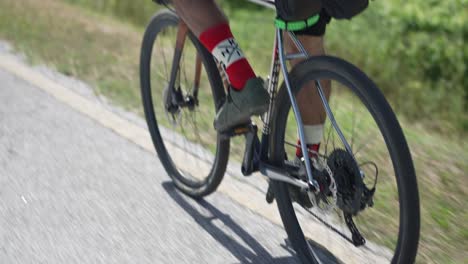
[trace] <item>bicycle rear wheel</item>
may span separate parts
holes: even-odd
[[[306,193],[283,182],[274,182],[273,185],[280,214],[289,238],[300,259],[305,263],[330,263],[330,259],[324,258],[320,248],[325,248],[345,263],[414,263],[419,237],[419,205],[417,183],[410,152],[399,124],[392,110],[382,94],[371,80],[357,68],[346,62],[337,58],[324,56],[310,58],[296,66],[289,75],[294,95],[315,81],[331,80],[332,91],[329,103],[330,109],[344,138],[348,142],[349,148],[343,142],[329,115],[322,118],[325,122],[323,137],[317,160],[322,162],[322,170],[318,164],[314,170],[316,176],[322,175],[322,187],[328,188],[332,176],[336,184],[336,197],[332,191],[322,195]],[[297,126],[284,83],[278,94],[276,107],[274,113],[275,119],[272,126],[270,157],[274,164],[290,170],[302,167],[304,163],[294,158],[297,144]],[[370,188],[376,183],[373,204],[364,202],[363,183]],[[358,201],[359,211],[356,215],[346,206]],[[317,89],[313,86],[306,93],[318,93]],[[358,245],[363,242],[357,234],[361,234],[365,241],[364,245]],[[299,175],[302,179],[306,179],[305,175]],[[327,113],[322,105],[322,112]]]
[[[166,10],[156,14],[152,19],[146,30],[141,48],[140,69],[141,92],[147,123],[155,149],[166,171],[177,187],[185,193],[193,197],[202,197],[215,191],[222,179],[226,168],[229,152],[229,139],[222,139],[213,128],[213,121],[217,110],[221,105],[225,95],[223,85],[216,65],[211,55],[199,42],[191,32],[187,33],[180,60],[176,68],[176,74],[172,77],[171,72],[176,45],[177,36],[180,30],[178,16],[172,12]],[[167,97],[172,95],[168,85],[173,82],[173,88],[177,93],[177,103],[172,103],[168,108]],[[197,55],[201,62],[197,64]]]

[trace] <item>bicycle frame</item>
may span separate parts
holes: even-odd
[[[305,162],[307,177],[307,183],[287,175],[287,172],[268,163],[268,153],[270,130],[270,126],[273,118],[273,114],[278,86],[279,74],[281,69],[297,125],[301,149],[305,160],[309,160],[309,152],[306,143],[301,114],[289,80],[289,72],[287,66],[287,60],[306,58],[311,57],[302,44],[293,32],[276,28],[273,47],[272,58],[267,90],[270,95],[270,101],[268,110],[263,117],[264,126],[263,127],[261,141],[258,139],[256,127],[242,128],[227,136],[232,136],[242,134],[246,134],[246,149],[242,169],[243,175],[248,175],[258,170],[263,174],[272,179],[289,183],[302,189],[313,190],[317,192],[320,190],[319,184],[314,177],[312,167],[310,162]],[[166,105],[178,100],[174,85],[177,74],[177,70],[183,49],[184,44],[188,31],[186,24],[181,20],[179,24],[169,86],[171,90],[171,96],[166,97]],[[324,93],[319,80],[315,80],[315,84],[329,120],[336,131],[340,139],[348,152],[352,154],[351,148],[336,122],[330,107]],[[197,55],[195,63],[195,67],[194,86],[193,88],[195,99],[198,92],[201,70],[201,58]],[[299,52],[291,54],[286,54],[284,43],[284,37],[289,37],[296,47]],[[267,0],[251,0],[251,1],[265,6],[274,8],[274,2]],[[229,85],[224,70],[219,67],[225,86]],[[217,102],[221,104],[224,102]]]
[[[270,74],[271,77],[268,90],[272,99],[270,103],[270,107],[268,111],[265,124],[263,134],[269,134],[269,126],[272,117],[271,112],[273,108],[274,98],[278,84],[279,71],[275,65],[280,65],[286,86],[297,125],[300,142],[300,146],[305,160],[309,160],[309,152],[307,147],[301,114],[294,94],[293,94],[289,79],[289,72],[287,68],[287,61],[294,59],[309,58],[310,56],[302,44],[293,32],[289,31],[285,31],[277,28],[275,35],[272,68]],[[315,85],[330,122],[338,134],[340,139],[348,152],[352,154],[351,148],[344,136],[336,121],[326,98],[319,80],[315,80]],[[308,179],[309,188],[313,186],[316,191],[320,189],[316,180],[314,179],[312,170],[311,163],[305,161],[305,165]],[[284,38],[285,32],[292,41],[299,52],[291,54],[286,54],[284,46]]]

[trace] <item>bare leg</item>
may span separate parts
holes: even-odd
[[[217,4],[212,0],[172,0],[178,15],[183,19],[193,33],[198,37],[205,30],[221,23],[227,23],[227,19]]]
[[[229,91],[233,91],[230,95],[230,100],[226,100],[217,113],[214,123],[215,129],[221,132],[237,125],[241,125],[250,122],[250,115],[260,115],[268,109],[269,96],[267,91],[263,88],[263,81],[257,77],[251,66],[248,62],[236,41],[227,22],[226,18],[217,4],[212,0],[173,0],[178,14],[185,22],[191,30],[198,38],[200,42],[213,56],[226,74],[229,80]]]
[[[305,125],[317,125],[325,123],[326,114],[319,96],[313,82],[310,82],[305,88],[300,91],[296,98],[300,109],[303,121]],[[302,35],[297,37],[308,52],[312,55],[324,55],[325,53],[323,42],[323,37],[308,36]],[[289,37],[285,35],[284,39],[287,52],[298,52],[297,48]],[[329,98],[331,90],[331,83],[328,79],[324,81],[321,81],[321,85],[327,98]],[[298,59],[290,61],[292,67],[302,61],[304,59]]]

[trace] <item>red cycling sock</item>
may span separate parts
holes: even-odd
[[[228,76],[230,82],[234,89],[239,91],[243,89],[248,79],[256,77],[254,72],[235,40],[228,24],[226,23],[222,23],[206,30],[200,34],[199,39],[202,44],[209,50],[218,62],[222,65]]]
[[[317,156],[320,147],[320,143],[318,144],[307,144],[307,147],[309,151],[309,157],[313,156]],[[301,144],[299,139],[297,142],[296,152],[296,156],[299,158],[302,158],[303,156],[300,144]]]

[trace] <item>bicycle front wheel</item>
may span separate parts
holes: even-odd
[[[229,152],[229,139],[222,139],[214,129],[213,122],[217,110],[221,105],[225,95],[223,85],[216,65],[210,53],[205,49],[191,32],[181,32],[181,25],[178,16],[172,12],[165,10],[155,15],[146,29],[142,45],[140,63],[140,71],[141,91],[146,119],[153,143],[161,162],[178,189],[193,197],[202,197],[215,191],[222,179],[226,168]],[[185,45],[177,47],[183,49],[179,60],[174,60],[178,35],[185,38]]]
[[[304,263],[329,263],[335,261],[349,263],[414,263],[419,237],[419,207],[417,183],[411,156],[401,128],[391,108],[380,91],[370,79],[356,67],[338,58],[322,56],[310,58],[296,66],[290,74],[291,86],[294,94],[313,99],[317,113],[322,113],[323,135],[319,152],[314,158],[317,165],[313,165],[313,174],[321,179],[320,185],[321,193],[306,193],[283,182],[274,182],[275,195],[282,220],[291,243],[299,256]],[[293,113],[287,90],[284,83],[278,94],[270,143],[270,158],[275,165],[283,167],[287,170],[304,166],[304,162],[296,158],[297,136],[298,126]],[[331,94],[328,100],[322,100],[316,83],[331,82]],[[373,196],[366,192],[364,186],[370,191],[375,186]],[[330,92],[322,90],[323,99]],[[351,210],[352,204],[357,205],[357,211]],[[332,180],[336,183],[334,191],[331,184]],[[302,180],[307,180],[306,175],[299,176]],[[328,253],[333,254],[335,258],[326,257]],[[327,112],[324,101],[330,106]],[[306,113],[301,113],[303,120]]]

